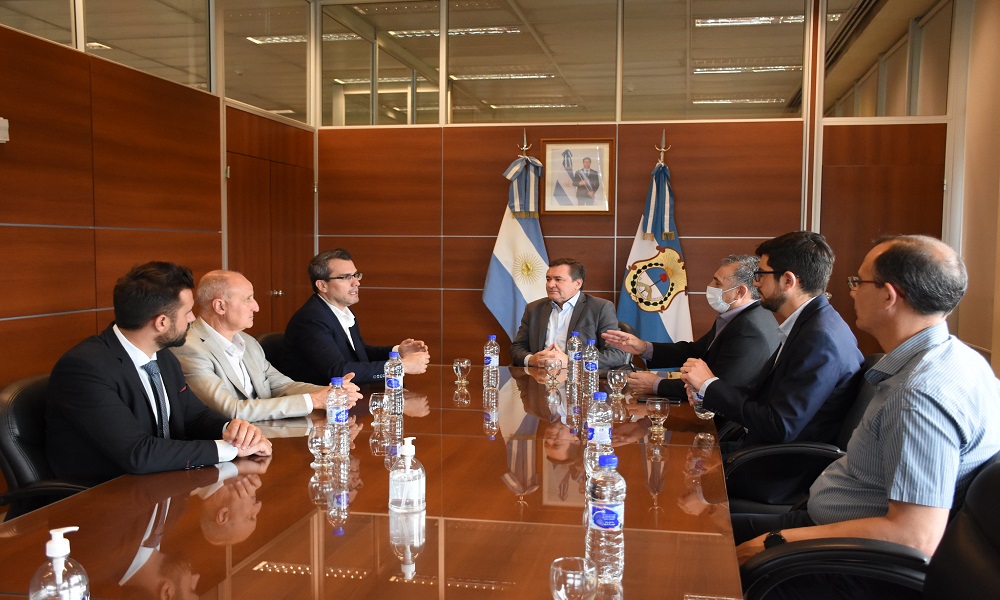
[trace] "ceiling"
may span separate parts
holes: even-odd
[[[623,0],[622,120],[646,120],[799,116],[804,31],[803,0]],[[617,0],[452,0],[449,7],[448,72],[451,79],[452,122],[496,122],[615,121],[617,57]],[[376,45],[380,91],[373,120],[382,123],[427,122],[438,123],[439,4],[435,1],[361,2],[323,6],[322,83],[323,124],[367,124],[371,119],[370,72]],[[306,119],[307,43],[310,4],[304,0],[218,0],[224,28],[225,90],[228,97],[302,121]],[[86,40],[103,45],[88,52],[191,86],[209,87],[206,0],[86,0]],[[881,53],[905,35],[911,19],[927,11],[939,0],[828,0],[830,12],[838,17],[828,23],[827,38],[842,42],[827,78],[827,100],[839,96],[867,71]],[[70,43],[70,0],[0,0],[0,23],[63,43]],[[708,26],[720,19],[755,18],[760,25]],[[408,78],[416,72],[415,94]]]

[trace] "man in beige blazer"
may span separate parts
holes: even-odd
[[[253,325],[254,314],[260,309],[253,295],[253,286],[242,274],[232,271],[215,270],[208,273],[200,280],[196,293],[200,316],[191,326],[184,345],[173,349],[181,364],[187,384],[205,404],[230,417],[254,421],[303,416],[324,408],[330,387],[291,381],[268,362],[260,345],[253,337],[243,331]],[[345,383],[353,405],[361,396],[357,385]],[[346,381],[354,374],[345,374]]]

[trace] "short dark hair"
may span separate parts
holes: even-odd
[[[571,278],[574,280],[578,280],[585,281],[585,268],[582,263],[572,258],[564,257],[550,261],[549,268],[564,265],[569,266]]]
[[[755,272],[759,266],[759,257],[751,255],[727,255],[721,262],[721,266],[727,266],[731,264],[737,264],[739,265],[731,277],[736,285],[744,285],[748,287],[751,299],[755,300],[760,299],[760,293],[758,288],[753,285],[755,278]]]
[[[326,280],[330,275],[330,271],[328,262],[333,259],[349,261],[353,260],[349,251],[342,248],[331,249],[324,251],[313,257],[308,266],[308,272],[312,288],[314,292],[319,292],[315,282],[319,280]]]
[[[116,325],[123,330],[136,330],[141,328],[152,319],[160,315],[171,315],[180,305],[180,291],[194,288],[194,279],[190,268],[168,262],[152,261],[134,267],[117,281],[113,293],[113,302]]]
[[[967,288],[968,280],[966,268],[960,256],[950,246],[935,238],[919,235],[902,235],[879,238],[875,244],[890,244],[873,262],[872,277],[881,286],[889,282],[899,291],[910,306],[917,312],[924,315],[948,314],[956,307],[964,295]]]
[[[795,231],[773,238],[758,245],[755,252],[758,257],[767,256],[769,268],[777,273],[791,272],[798,278],[804,291],[814,295],[822,293],[827,287],[835,259],[834,254],[823,235],[809,231]]]

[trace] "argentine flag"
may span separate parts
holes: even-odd
[[[503,176],[511,182],[508,201],[488,269],[483,292],[483,300],[512,341],[516,335],[525,308],[528,302],[545,296],[545,272],[549,263],[538,219],[538,184],[542,171],[542,163],[534,157],[521,156],[510,165]]]
[[[687,279],[680,244],[674,223],[674,197],[670,182],[669,168],[661,162],[654,168],[644,214],[640,222],[626,265],[617,313],[618,319],[632,325],[641,339],[654,342],[692,341],[692,330],[687,290]]]

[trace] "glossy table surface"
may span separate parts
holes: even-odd
[[[423,547],[415,547],[415,574],[407,580],[389,538],[388,477],[383,458],[369,451],[372,418],[364,401],[351,411],[362,426],[350,455],[350,513],[343,524],[328,522],[324,497],[317,497],[306,439],[310,418],[264,424],[275,445],[270,461],[237,460],[238,474],[218,481],[227,470],[214,467],[142,476],[124,476],[0,526],[0,598],[25,595],[32,572],[42,561],[49,528],[77,525],[82,529],[70,535],[73,556],[89,571],[93,598],[138,598],[143,590],[175,592],[175,597],[228,598],[548,598],[549,566],[554,557],[584,555],[583,494],[585,479],[580,442],[559,417],[559,406],[531,370],[503,368],[496,439],[485,434],[481,369],[472,368],[468,402],[453,397],[456,389],[451,367],[431,366],[425,374],[406,377],[405,434],[416,436],[417,457],[427,469],[427,509],[408,525],[423,532]],[[662,439],[651,440],[642,404],[625,404],[633,415],[631,422],[614,425],[615,450],[628,487],[625,514],[625,568],[621,596],[629,598],[736,598],[742,594],[717,446],[705,450],[694,445],[697,433],[714,433],[713,422],[696,419],[690,406],[672,406]],[[159,547],[138,548],[160,529]]]

